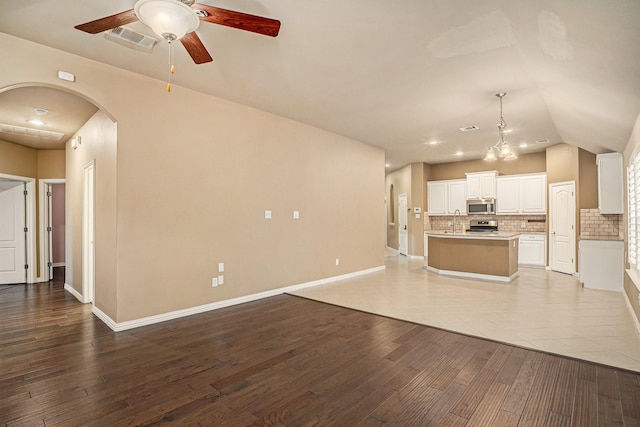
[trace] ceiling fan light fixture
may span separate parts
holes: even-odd
[[[149,26],[158,35],[169,41],[180,39],[198,28],[200,21],[194,10],[182,2],[174,0],[138,0],[134,7],[135,14],[141,22]]]

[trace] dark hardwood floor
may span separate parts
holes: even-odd
[[[61,281],[47,284],[0,287],[0,425],[116,426],[127,425],[304,426],[308,425],[373,426],[640,426],[640,375],[377,316],[286,295],[115,334],[91,314],[91,306],[81,304],[63,290]]]

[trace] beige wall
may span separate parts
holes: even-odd
[[[376,267],[384,265],[384,151],[359,142],[254,109],[181,88],[178,83],[169,95],[161,82],[8,36],[0,33],[0,48],[5,62],[13,64],[0,75],[0,88],[31,81],[70,90],[91,100],[117,122],[117,155],[112,163],[108,147],[100,147],[108,161],[96,160],[96,197],[96,241],[103,241],[95,304],[113,319],[121,322]],[[83,145],[75,152],[67,152],[67,185],[77,186],[81,164],[89,158],[83,129]],[[78,289],[79,249],[76,234],[78,218],[78,188],[70,189],[74,233],[72,249],[74,288]],[[217,262],[225,262],[225,284],[212,289],[211,278],[217,274]],[[54,77],[60,68],[77,74],[76,83],[61,82]],[[267,208],[273,212],[272,220],[263,219]],[[301,212],[300,220],[292,220],[293,209]],[[111,206],[116,206],[115,220],[110,219]],[[100,124],[95,127],[105,130],[108,126]]]
[[[38,164],[37,150],[8,142],[0,139],[0,173],[19,176],[37,178]]]
[[[546,160],[547,184],[569,181],[578,181],[579,177],[579,165],[578,148],[568,144],[562,143],[547,148],[546,153]]]
[[[395,214],[395,223],[389,222],[387,224],[387,246],[394,249],[399,249],[398,236],[398,196],[402,194],[407,194],[407,202],[409,206],[411,202],[412,169],[411,165],[406,165],[406,166],[387,175],[385,181],[385,197],[387,205],[387,211],[389,212],[392,204]],[[390,196],[390,190],[392,184],[394,187],[395,200],[389,200]]]
[[[578,209],[589,209],[598,208],[598,194],[597,189],[598,183],[596,157],[596,155],[580,148],[578,151],[579,161],[578,194]]]
[[[539,152],[537,153],[519,155],[518,159],[511,161],[505,161],[501,160],[493,161],[475,160],[437,164],[431,165],[431,168],[429,180],[466,179],[465,173],[472,172],[479,172],[493,170],[498,170],[501,175],[506,175],[530,173],[542,172],[546,171],[546,152]]]
[[[82,252],[84,169],[86,165],[93,161],[95,166],[95,292],[95,306],[114,320],[116,319],[117,309],[116,255],[117,251],[116,242],[117,231],[116,222],[116,157],[117,153],[116,126],[103,112],[99,111],[75,134],[82,136],[82,144],[74,151],[67,142],[66,159],[66,174],[67,216],[73,218],[68,226],[66,259],[71,259],[72,263],[67,263],[66,282],[79,293],[83,295],[82,266]]]
[[[65,179],[65,152],[64,148],[59,150],[37,150],[37,173],[39,179]]]

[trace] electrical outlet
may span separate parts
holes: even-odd
[[[336,266],[338,266],[340,262],[340,259],[336,258],[335,263]]]
[[[265,210],[264,213],[264,218],[266,219],[270,219],[272,218],[272,214],[271,210]]]
[[[224,277],[223,275],[219,275],[217,278],[218,285],[223,285],[224,283]]]
[[[298,211],[293,211],[293,219],[299,219],[300,217],[300,212]]]
[[[217,277],[213,277],[212,279],[211,286],[213,287],[217,287],[218,285],[218,279]]]
[[[224,272],[224,264],[225,263],[222,262],[218,263],[218,272]]]

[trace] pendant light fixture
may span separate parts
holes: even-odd
[[[508,143],[504,139],[504,130],[506,126],[506,123],[503,117],[503,107],[502,100],[506,93],[507,92],[499,92],[494,95],[499,98],[500,106],[500,120],[497,125],[498,127],[499,139],[495,144],[489,147],[485,156],[484,160],[489,161],[494,161],[498,158],[502,158],[506,161],[517,159],[517,155],[512,151]]]

